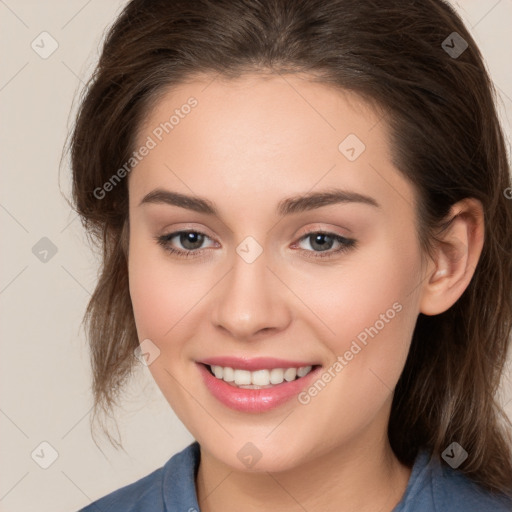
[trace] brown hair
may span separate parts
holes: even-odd
[[[131,0],[108,32],[98,65],[84,93],[70,142],[73,178],[73,201],[87,230],[103,251],[101,274],[86,313],[93,374],[94,414],[111,411],[135,365],[134,351],[138,343],[129,291],[126,253],[128,209],[126,179],[100,200],[95,193],[131,157],[137,130],[160,93],[203,72],[233,78],[248,72],[271,73],[307,73],[315,80],[354,92],[381,108],[392,133],[393,162],[418,191],[419,236],[426,255],[436,245],[436,235],[453,204],[466,197],[475,197],[484,204],[485,244],[472,280],[458,302],[443,314],[418,317],[409,355],[394,395],[388,433],[395,455],[410,467],[420,448],[428,448],[438,455],[455,440],[471,455],[459,469],[490,491],[512,492],[511,423],[495,398],[506,361],[512,318],[512,202],[504,196],[510,181],[506,149],[495,106],[495,92],[476,44],[455,11],[440,0],[193,0]],[[445,39],[453,49],[455,31],[469,46],[461,55],[449,54]]]

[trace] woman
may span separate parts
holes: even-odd
[[[103,270],[87,311],[97,413],[110,411],[137,360],[147,365],[167,401],[197,441],[146,477],[97,500],[84,510],[220,510],[512,511],[511,424],[495,398],[505,364],[512,319],[512,202],[507,199],[510,177],[503,135],[496,115],[492,86],[477,46],[455,12],[443,1],[313,0],[131,0],[110,30],[97,68],[82,102],[71,141],[74,203],[88,230],[103,245]]]

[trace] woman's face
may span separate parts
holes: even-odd
[[[139,339],[149,358],[149,369],[166,399],[205,451],[232,468],[272,471],[290,469],[329,452],[370,454],[385,441],[393,390],[403,369],[420,306],[423,273],[415,220],[415,191],[392,164],[385,119],[353,95],[291,75],[268,77],[246,75],[232,82],[210,77],[185,84],[168,92],[157,104],[139,131],[137,164],[129,175],[130,223],[129,264],[130,290]],[[238,385],[260,386],[260,389],[240,388],[231,381],[235,378]],[[211,375],[206,364],[213,365],[217,376]]]

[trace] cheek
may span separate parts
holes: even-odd
[[[157,346],[159,351],[158,355],[149,366],[152,376],[172,408],[179,417],[186,418],[190,414],[190,399],[178,383],[187,381],[186,370],[183,366],[184,352],[186,348],[185,340],[194,335],[194,327],[189,320],[195,311],[193,307],[204,293],[199,288],[198,280],[190,277],[190,272],[170,262],[165,252],[151,240],[137,234],[131,238],[128,263],[129,277],[129,286],[138,338],[140,342],[147,339]]]
[[[350,389],[351,393],[345,397],[348,407],[358,407],[358,403],[381,402],[393,389],[401,373],[406,360],[419,309],[421,273],[421,262],[419,249],[412,238],[406,243],[390,243],[388,235],[349,261],[346,266],[341,265],[338,270],[326,272],[324,276],[318,274],[313,287],[310,279],[301,280],[298,293],[307,298],[307,305],[322,321],[317,334],[329,349],[333,363],[337,360],[340,364],[333,372],[337,377],[333,389],[339,386],[338,393],[343,396],[343,390]]]
[[[131,238],[128,264],[130,292],[139,339],[149,338],[159,345],[167,337],[172,336],[173,330],[197,299],[201,292],[201,285],[184,266],[178,266],[172,262],[161,247],[148,237],[140,235],[135,231],[135,235]]]
[[[349,315],[352,319],[348,338],[344,339],[343,346],[338,349],[343,351],[344,359],[352,358],[348,374],[358,380],[360,388],[357,393],[361,398],[375,396],[385,397],[393,390],[401,374],[406,361],[419,310],[421,271],[420,253],[418,247],[410,241],[408,243],[383,246],[372,266],[365,265],[366,275],[360,279],[360,283],[352,298]]]
[[[339,265],[317,269],[313,272],[305,272],[298,270],[286,270],[285,281],[293,283],[293,287],[298,296],[303,298],[309,309],[317,314],[317,325],[320,321],[324,327],[318,334],[327,340],[337,355],[349,349],[351,341],[358,337],[363,342],[377,331],[382,338],[385,332],[409,332],[411,324],[415,324],[417,313],[419,285],[421,281],[421,254],[412,234],[407,240],[395,239],[388,233],[379,237],[342,261]]]

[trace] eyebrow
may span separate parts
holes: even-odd
[[[334,188],[323,191],[308,193],[287,198],[279,202],[276,209],[277,214],[281,216],[312,210],[326,206],[341,203],[359,203],[369,205],[378,208],[382,207],[374,198],[355,192],[342,190]],[[176,206],[183,208],[210,215],[219,216],[218,210],[212,202],[207,199],[196,196],[192,196],[166,190],[162,189],[156,189],[144,196],[139,205],[148,204],[166,204]]]

